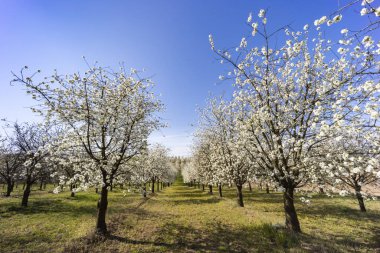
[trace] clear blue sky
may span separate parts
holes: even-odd
[[[49,75],[55,68],[60,73],[69,73],[87,68],[81,56],[86,56],[89,62],[98,61],[100,65],[115,67],[121,62],[138,69],[146,68],[147,74],[152,75],[166,108],[162,116],[170,126],[159,133],[155,133],[151,140],[162,142],[172,149],[173,155],[188,155],[191,136],[194,129],[191,125],[197,122],[196,105],[202,106],[210,92],[217,94],[231,91],[230,85],[226,82],[218,83],[218,75],[226,72],[226,67],[218,63],[208,44],[208,34],[213,33],[218,48],[235,46],[239,44],[241,37],[251,32],[245,24],[248,13],[253,12],[256,19],[259,8],[269,8],[268,23],[272,26],[277,27],[291,23],[294,28],[301,29],[306,22],[312,24],[315,19],[328,14],[347,1],[329,0],[228,0],[105,0],[101,1],[89,0],[34,1],[0,0],[0,118],[6,118],[11,121],[32,121],[36,119],[28,108],[33,102],[20,87],[10,86],[11,70],[17,71],[26,64],[33,69],[41,69],[43,74]],[[358,14],[351,10],[343,18],[350,24],[358,23]]]

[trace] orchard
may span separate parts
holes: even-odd
[[[0,252],[376,252],[380,250],[380,80],[380,9],[378,1],[370,0],[341,1],[327,13],[319,13],[317,18],[301,25],[281,22],[271,14],[276,8],[258,8],[241,19],[240,37],[236,45],[230,43],[229,30],[210,31],[203,38],[207,49],[187,48],[201,59],[205,54],[211,71],[217,71],[218,87],[208,94],[191,93],[184,94],[185,86],[175,91],[160,83],[190,79],[205,83],[201,78],[208,68],[194,68],[194,76],[177,78],[176,68],[169,70],[173,78],[158,76],[155,71],[128,67],[124,62],[115,67],[93,63],[85,57],[80,61],[86,65],[74,70],[49,72],[30,65],[11,70],[10,89],[22,92],[26,97],[28,113],[15,119],[2,108],[0,142]],[[193,114],[185,112],[187,99],[193,99],[192,111],[196,111],[194,121],[186,132],[181,121]],[[165,58],[160,58],[157,71],[163,71]],[[177,55],[178,67],[185,62]],[[199,33],[205,33],[199,24]]]

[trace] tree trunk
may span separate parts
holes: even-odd
[[[244,207],[243,196],[242,189],[242,185],[236,185],[237,189],[237,195],[238,199],[237,201],[240,207]]]
[[[11,181],[13,180],[7,180],[7,191],[5,196],[8,197],[9,197],[11,193],[13,190],[14,182]]]
[[[267,182],[266,187],[266,193],[269,194],[270,192],[269,188],[269,184]]]
[[[22,189],[25,190],[25,188],[26,184],[24,182],[23,185]]]
[[[366,210],[363,197],[361,193],[361,186],[357,184],[356,183],[355,191],[357,199],[359,204],[360,210],[362,212],[366,212]]]
[[[74,189],[74,185],[72,184],[70,184],[71,197],[75,197],[75,192],[72,190]]]
[[[96,186],[95,191],[97,194],[98,192],[98,188]]]
[[[27,207],[28,203],[29,195],[30,197],[31,187],[32,183],[30,181],[25,184],[25,189],[24,189],[22,201],[21,206],[26,207]]]
[[[146,184],[144,184],[143,191],[143,197],[146,198],[147,197]]]
[[[98,202],[98,212],[96,226],[96,232],[102,235],[104,235],[107,233],[106,218],[106,214],[108,203],[108,199],[107,201],[108,196],[108,192],[107,187],[108,186],[104,185],[101,190],[101,194],[100,198]]]
[[[151,192],[154,193],[155,191],[155,180],[152,180],[152,185],[151,183],[152,188],[151,186]]]
[[[211,194],[213,194],[213,189],[212,185],[209,185],[209,194],[213,195]]]
[[[219,182],[218,187],[219,197],[223,197],[222,194],[222,184],[220,183]]]
[[[160,183],[158,179],[157,181],[157,192],[161,191],[160,190]]]
[[[203,183],[202,185],[202,191],[206,190],[205,189],[205,187]]]
[[[285,188],[285,191],[283,195],[284,201],[285,219],[286,217],[285,224],[286,228],[292,231],[297,233],[301,232],[300,224],[297,215],[294,205],[294,188]]]
[[[252,192],[252,187],[250,182],[248,182],[249,187],[249,191]]]
[[[43,189],[43,181],[41,179],[39,189],[41,192]]]

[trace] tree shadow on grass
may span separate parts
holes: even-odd
[[[74,205],[68,202],[64,201],[60,199],[55,199],[53,200],[37,200],[31,201],[27,207],[22,207],[13,203],[9,203],[3,204],[3,208],[0,212],[0,216],[5,218],[10,217],[17,214],[21,214],[28,215],[44,213],[71,213],[76,216],[81,215],[95,214],[97,209],[96,208],[96,203],[92,206]]]
[[[339,204],[328,203],[323,203],[323,205],[315,205],[306,207],[300,206],[299,209],[299,213],[307,216],[308,215],[321,218],[325,216],[332,216],[338,218],[342,217],[353,220],[367,220],[373,222],[380,222],[380,212],[374,210],[370,210],[367,212],[361,212],[360,210],[350,207]]]

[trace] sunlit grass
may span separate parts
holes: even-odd
[[[380,249],[380,201],[367,202],[368,213],[360,213],[355,199],[338,197],[330,198],[318,195],[313,195],[311,206],[306,206],[295,200],[303,232],[301,236],[289,233],[276,224],[283,224],[284,218],[281,193],[273,193],[267,194],[256,189],[252,193],[245,189],[245,208],[238,207],[235,198],[235,189],[226,187],[223,191],[225,197],[219,198],[216,191],[213,196],[194,188],[178,183],[156,194],[145,201],[136,193],[126,193],[125,197],[122,189],[116,189],[110,193],[108,223],[111,234],[108,238],[99,240],[91,234],[95,225],[97,195],[94,190],[80,193],[72,199],[67,191],[56,195],[43,191],[36,190],[32,192],[29,208],[20,208],[20,197],[0,198],[0,251],[5,252],[68,252],[223,252],[372,252]]]

